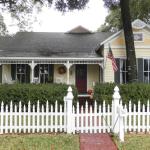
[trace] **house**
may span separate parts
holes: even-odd
[[[96,82],[107,82],[126,83],[126,55],[123,31],[122,30],[116,33],[110,33],[98,32],[94,33],[80,26],[79,26],[66,33],[54,33],[24,32],[20,32],[15,35],[11,37],[0,37],[0,83],[12,83],[16,82],[23,83],[32,83],[36,82],[41,83],[62,83],[73,84],[77,86],[79,93],[86,93],[88,89],[92,89]],[[146,24],[140,20],[136,20],[132,23],[134,34],[135,44],[137,61],[138,63],[138,75],[139,81],[144,82],[149,82],[150,70],[150,26]],[[112,67],[111,60],[107,58],[109,48],[109,44],[110,44],[115,58],[118,66],[117,72],[114,72]]]

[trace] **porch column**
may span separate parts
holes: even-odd
[[[99,63],[99,68],[100,66],[99,70],[99,74],[100,76],[99,80],[100,78],[100,82],[104,83],[104,68],[105,70],[104,65],[103,63]]]
[[[31,78],[30,83],[33,83],[34,81],[34,67],[37,65],[33,62],[35,61],[33,61],[29,64],[31,68]]]
[[[70,82],[70,71],[69,71],[71,66],[73,65],[69,63],[69,62],[68,60],[66,64],[64,64],[67,69],[67,83],[69,86]]]

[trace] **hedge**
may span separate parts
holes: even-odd
[[[41,101],[40,102],[40,104],[45,104],[48,99],[49,104],[54,104],[57,99],[59,105],[60,104],[64,105],[63,101],[63,97],[66,96],[68,87],[68,85],[62,84],[14,84],[10,85],[6,84],[4,85],[0,85],[0,102],[2,102],[2,100],[5,104],[9,104],[11,100],[12,102],[18,104],[20,100],[22,103],[23,104],[27,105],[27,104],[30,99],[31,104],[37,104],[37,100]],[[74,98],[74,103],[77,99],[77,90],[74,85],[73,87],[72,85]]]
[[[150,98],[150,86],[149,84],[139,83],[133,83],[131,84],[123,84],[117,85],[119,87],[120,91],[121,98],[123,102],[123,104],[127,104],[127,106],[130,100],[131,100],[132,103],[137,105],[137,104],[140,99],[141,103],[147,105],[147,100],[149,100]],[[95,88],[94,89],[94,99],[98,101],[97,102],[102,104],[103,100],[107,101],[106,102],[106,104],[111,104],[112,100],[112,96],[113,94],[114,88],[116,85],[117,84],[111,83],[106,83],[102,84],[96,84]]]

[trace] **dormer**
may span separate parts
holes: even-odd
[[[91,34],[93,32],[91,31],[80,25],[76,27],[65,33],[72,34]]]

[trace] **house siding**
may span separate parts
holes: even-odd
[[[87,91],[89,89],[93,89],[94,84],[98,82],[99,82],[99,77],[100,79],[99,72],[99,65],[87,65]]]
[[[56,65],[58,64],[54,65],[54,82],[57,83],[66,83],[67,81],[67,73],[61,74],[59,74],[58,69],[61,65],[62,67],[62,64],[58,65],[60,64]]]
[[[134,28],[134,32],[143,33],[144,39],[143,37],[143,41],[139,42],[134,41],[135,46],[136,58],[149,58],[150,60],[150,31],[146,29],[135,30]],[[108,43],[110,43],[113,54],[115,58],[126,58],[126,52],[124,38],[124,34],[123,32],[119,34],[118,37],[113,38],[113,39],[106,44],[105,43],[104,55],[104,59],[106,59],[108,51]],[[110,60],[108,58],[107,61],[105,63],[105,71],[104,69],[105,74],[104,78],[104,82],[115,82],[114,79],[114,71],[112,74],[112,65]]]

